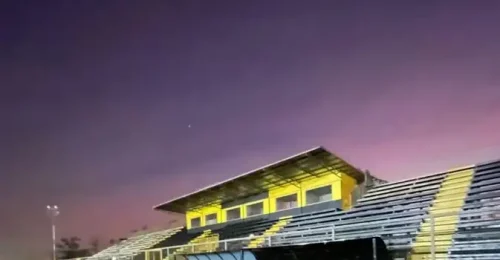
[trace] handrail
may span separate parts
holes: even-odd
[[[295,225],[296,224],[290,226],[296,228],[301,228],[311,230],[323,229],[327,229],[324,224],[306,225],[301,225],[299,224]],[[290,231],[287,233],[294,232],[299,232],[297,231]],[[288,232],[280,232],[280,234],[286,233]],[[336,226],[338,225],[334,225],[328,224],[332,226]],[[302,231],[304,230],[299,230]]]
[[[500,214],[500,209],[487,209],[467,210],[463,211],[462,208],[460,210],[456,210],[443,213],[429,214],[430,220],[430,229],[431,241],[430,246],[431,260],[436,260],[436,240],[435,238],[436,232],[435,228],[436,224],[436,218],[451,216],[458,216],[459,220],[457,223],[457,229],[460,224],[460,219],[464,217],[484,216],[486,214],[492,214],[490,213],[496,214],[494,213]]]
[[[307,225],[303,226],[307,230],[302,230],[276,233],[271,235],[260,235],[250,236],[221,240],[204,242],[172,246],[145,250],[140,250],[134,253],[128,254],[117,254],[112,256],[117,258],[132,257],[141,253],[158,252],[163,255],[165,249],[166,251],[164,257],[175,253],[176,250],[182,248],[194,248],[202,246],[213,245],[221,246],[222,243],[227,250],[228,243],[232,243],[242,241],[250,241],[258,239],[263,239],[264,246],[269,246],[273,243],[283,244],[287,244],[286,237],[289,236],[312,235],[314,236],[306,236],[302,241],[335,241],[340,239],[335,237],[337,230],[340,229],[343,221],[341,220],[332,225],[325,226],[319,224],[308,226]],[[466,210],[462,209],[441,213],[427,213],[422,215],[422,219],[430,218],[431,224],[431,255],[435,255],[435,235],[438,233],[436,229],[439,223],[435,223],[435,219],[437,218],[449,216],[456,216],[459,218],[475,217],[479,216],[483,217],[490,214],[500,214],[500,209],[476,209]],[[87,260],[112,259],[111,256],[95,256],[97,257],[78,258],[72,260]],[[460,223],[459,221],[456,226],[459,227]],[[285,238],[282,240],[279,238]]]
[[[207,242],[188,244],[173,246],[158,248],[147,250],[143,250],[139,252],[144,252],[159,251],[167,249],[172,249],[188,247],[193,247],[205,245],[209,245],[217,243],[234,242],[242,241],[253,240],[261,238],[268,238],[281,237],[295,235],[307,234],[311,234],[320,233],[317,231],[330,231],[330,233],[334,233],[334,225],[330,225],[332,226],[320,229],[307,230],[303,231],[282,232],[270,235],[259,235],[251,236],[236,238],[221,240],[211,242]]]
[[[263,240],[269,242],[270,239],[288,236],[304,235],[322,233],[331,234],[330,241],[335,240],[335,226],[331,225],[327,227],[322,226],[322,228],[315,228],[320,226],[318,224],[309,230],[297,231],[286,232],[282,232],[270,235],[259,235],[236,238],[207,242],[188,244],[172,246],[165,247],[152,249],[142,250],[135,253],[129,254],[113,254],[113,256],[99,256],[93,257],[93,256],[81,258],[65,259],[68,260],[87,260],[93,259],[97,260],[102,259],[112,259],[112,257],[118,258],[127,257],[132,257],[141,253],[156,252],[160,251],[167,250],[167,255],[170,250],[174,250],[182,248],[191,247],[197,247],[206,245],[210,245],[224,243],[227,247],[227,243],[252,240],[263,238],[265,239]]]

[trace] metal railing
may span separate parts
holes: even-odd
[[[254,246],[259,247],[267,247],[294,244],[298,242],[292,242],[300,239],[300,242],[305,244],[335,241],[335,225],[329,225],[331,226],[301,231],[283,232],[270,235],[258,235],[238,238],[204,242],[159,248],[139,251],[134,254],[130,254],[122,255],[118,254],[110,256],[78,258],[66,260],[133,260],[133,258],[142,255],[141,259],[148,260],[162,260],[170,256],[178,254],[201,253],[206,253],[220,251],[238,250],[248,248],[248,245],[254,241]]]
[[[181,253],[187,254],[192,253],[204,253],[220,251],[239,250],[245,248],[247,248],[250,243],[254,243],[254,246],[259,247],[264,247],[284,245],[292,238],[296,238],[300,237],[300,241],[307,243],[335,241],[335,227],[332,225],[325,228],[309,230],[289,232],[283,232],[270,235],[258,235],[238,238],[204,242],[168,247],[147,250],[140,252],[145,254],[145,260],[158,260],[173,255]],[[159,255],[159,259],[155,257]]]
[[[433,214],[429,214],[430,228],[430,250],[431,260],[436,260],[437,249],[436,242],[436,237],[442,235],[447,235],[451,236],[450,246],[446,248],[446,252],[439,252],[449,254],[449,250],[454,246],[454,239],[459,230],[457,229],[461,228],[461,224],[468,219],[473,219],[472,224],[476,220],[478,221],[475,223],[481,223],[482,220],[489,219],[496,223],[495,226],[500,227],[500,209],[479,209],[475,210],[470,210],[464,211],[460,210],[443,213]],[[439,230],[440,225],[438,224],[440,219],[448,217],[453,217],[455,216],[458,218],[454,228],[452,229],[444,229],[444,231]],[[449,222],[445,221],[442,226],[450,226]],[[478,226],[487,227],[489,224],[478,224]],[[494,239],[500,239],[500,234],[498,234],[498,237],[494,237]],[[495,220],[499,220],[497,224]]]
[[[170,256],[178,254],[201,253],[208,253],[212,252],[238,250],[246,248],[254,241],[252,245],[259,247],[281,246],[303,244],[327,242],[339,240],[337,234],[342,232],[335,229],[342,228],[331,225],[326,227],[319,225],[315,225],[309,226],[305,225],[306,230],[293,231],[289,232],[282,232],[271,235],[260,235],[213,241],[204,241],[196,243],[145,250],[142,250],[132,254],[118,254],[110,256],[79,258],[74,260],[132,260],[137,256],[145,260],[162,260]],[[500,216],[500,209],[477,209],[473,210],[458,210],[445,213],[431,214],[427,215],[430,225],[430,251],[431,259],[435,260],[437,253],[444,253],[442,246],[438,251],[436,238],[442,235],[448,235],[444,238],[451,240],[448,249],[451,249],[454,245],[453,240],[458,229],[464,220],[471,219],[470,223],[474,223],[475,219],[481,221],[493,214]],[[455,215],[458,219],[453,229],[447,228],[443,229],[440,225],[450,225],[445,221],[439,221],[440,218],[453,217]],[[368,231],[366,235],[360,234],[356,236],[357,238],[370,237],[374,234]],[[500,226],[500,217],[496,225]],[[500,234],[494,238],[500,240]],[[422,216],[422,220],[426,218],[426,214]],[[411,244],[408,244],[408,249],[412,248]],[[345,236],[341,235],[341,240]],[[392,247],[388,246],[389,250]]]
[[[115,254],[117,255],[107,256],[101,256],[103,257],[96,256],[98,257],[92,256],[76,258],[64,259],[65,260],[132,260],[138,255],[136,254]]]

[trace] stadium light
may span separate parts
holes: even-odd
[[[49,217],[51,221],[52,235],[52,248],[53,260],[56,260],[56,234],[55,219],[60,213],[59,207],[56,205],[50,206],[52,205],[47,205],[47,214]]]

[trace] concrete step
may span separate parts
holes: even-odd
[[[430,260],[432,259],[432,255],[429,253],[415,253],[411,255],[409,259],[412,260]],[[435,255],[435,259],[446,259],[448,258],[448,254],[446,253],[436,253]]]
[[[451,233],[449,234],[442,234],[436,235],[434,236],[434,240],[435,242],[444,241],[449,241],[450,244],[452,242],[453,234]],[[415,241],[415,244],[424,244],[429,243],[432,241],[432,237],[430,236],[418,236]]]

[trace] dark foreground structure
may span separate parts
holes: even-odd
[[[390,260],[388,251],[384,241],[380,238],[363,239],[312,244],[277,247],[258,248],[227,252],[219,252],[203,254],[178,255],[175,260],[286,260],[317,260],[315,259],[328,260]]]

